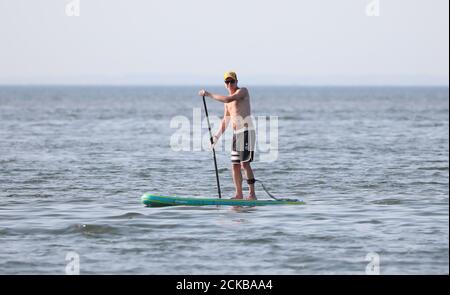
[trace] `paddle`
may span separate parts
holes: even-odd
[[[221,198],[221,192],[219,180],[219,176],[218,172],[216,156],[215,152],[215,148],[214,147],[212,148],[214,161],[216,177],[217,185],[218,190],[219,198]],[[210,124],[208,112],[206,103],[205,96],[203,96],[203,102],[207,120],[210,137],[210,141],[212,146],[213,146],[214,142],[211,130],[211,126]]]

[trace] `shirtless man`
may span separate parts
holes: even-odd
[[[228,126],[230,119],[233,125],[233,144],[231,153],[232,169],[232,175],[236,191],[234,199],[243,199],[242,184],[242,178],[241,169],[244,169],[249,187],[249,195],[247,199],[252,200],[256,200],[254,185],[255,181],[254,175],[250,164],[253,160],[254,155],[255,137],[255,130],[252,123],[251,116],[250,100],[249,91],[245,88],[239,88],[236,72],[225,72],[224,77],[225,87],[228,91],[230,95],[226,96],[211,93],[205,90],[199,91],[199,96],[204,96],[209,97],[224,103],[224,117],[221,122],[219,129],[213,138],[213,146],[217,143],[220,137],[225,131]]]

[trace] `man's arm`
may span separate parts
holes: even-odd
[[[230,96],[226,96],[210,93],[208,91],[204,91],[204,95],[208,97],[210,97],[216,100],[220,101],[224,103],[228,103],[234,101],[245,98],[248,94],[248,90],[245,88],[240,88],[240,89],[236,91],[237,92]]]

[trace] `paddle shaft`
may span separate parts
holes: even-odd
[[[217,163],[215,151],[215,149],[213,146],[212,151],[213,149],[213,154],[215,169],[217,185],[218,190],[219,198],[221,198],[221,192],[219,178]],[[206,103],[205,96],[203,96],[203,102],[207,120],[210,137],[210,141],[212,146],[214,143],[214,142],[212,134],[211,127],[209,119],[209,116]]]

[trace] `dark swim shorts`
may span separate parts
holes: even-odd
[[[255,144],[256,132],[252,129],[244,128],[233,132],[233,141],[231,155],[231,160],[233,164],[239,164],[243,162],[252,162],[254,157]]]

